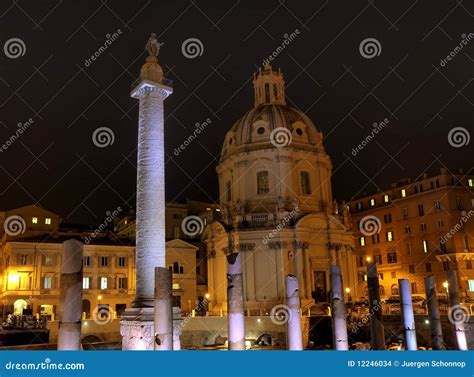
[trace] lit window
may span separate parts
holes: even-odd
[[[423,250],[426,254],[428,251],[428,242],[425,240],[423,240],[422,243]]]
[[[407,245],[407,253],[408,255],[412,255],[412,246],[411,242],[408,242]]]
[[[365,244],[365,237],[362,236],[361,238],[360,236],[359,240],[360,246],[365,246],[366,242]]]
[[[384,196],[384,203],[388,203],[389,201],[389,196],[390,195],[386,194]]]
[[[386,239],[388,242],[392,242],[393,240],[393,232],[391,231],[387,231],[386,234]]]
[[[90,277],[83,277],[83,289],[90,289]]]
[[[32,217],[32,222],[33,224],[37,224],[38,222],[38,218],[36,217]]]
[[[468,282],[469,291],[472,292],[474,292],[474,279],[469,279]]]
[[[420,225],[421,231],[426,231],[427,229],[427,227],[425,223],[421,223],[421,227]]]
[[[363,209],[362,208],[362,203],[360,202],[359,201],[356,205],[356,209],[359,210]]]
[[[375,203],[375,198],[371,198],[370,201],[370,206],[375,206],[376,202]]]
[[[400,192],[402,198],[406,197],[406,189],[402,189]]]
[[[474,187],[474,179],[468,179],[468,186],[470,187]]]
[[[108,285],[108,281],[107,277],[101,277],[100,282],[100,289],[104,290],[107,289]]]
[[[121,289],[127,289],[128,287],[128,279],[125,277],[120,277],[118,280],[118,288]]]
[[[52,281],[51,277],[49,276],[45,276],[43,282],[43,288],[46,289],[51,289]]]
[[[51,225],[51,218],[45,218],[45,224],[47,225]]]

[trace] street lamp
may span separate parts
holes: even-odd
[[[447,295],[449,292],[449,288],[448,290],[449,285],[448,281],[445,281],[443,284],[443,286],[446,290]]]
[[[102,297],[100,294],[98,297],[99,306],[101,303]]]
[[[369,264],[371,262],[371,258],[372,257],[368,256],[367,255],[366,260]]]

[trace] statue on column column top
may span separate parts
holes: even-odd
[[[146,50],[148,51],[149,57],[154,58],[152,59],[156,60],[160,50],[160,47],[165,44],[163,43],[159,43],[156,38],[156,34],[155,33],[151,33],[151,35],[146,45]]]

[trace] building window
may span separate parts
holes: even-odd
[[[447,248],[446,243],[444,239],[444,238],[440,237],[442,238],[439,238],[439,248],[443,253],[447,253]]]
[[[436,211],[440,211],[441,209],[441,204],[439,200],[437,200],[436,199],[435,204],[434,206]]]
[[[89,277],[83,277],[83,289],[90,289],[90,284],[91,278]]]
[[[360,202],[359,201],[356,205],[356,209],[359,210],[363,209],[362,208],[362,203]]]
[[[384,217],[384,222],[387,224],[392,222],[392,218],[391,214],[385,214]]]
[[[390,195],[386,194],[384,196],[384,203],[388,203],[390,199],[389,200],[389,196]]]
[[[380,243],[380,236],[377,232],[377,234],[374,234],[372,237],[372,242],[373,244],[377,244]]]
[[[411,242],[408,242],[407,245],[407,255],[411,256],[412,254],[412,246]]]
[[[431,263],[425,263],[425,270],[427,273],[431,273],[432,272],[432,268]]]
[[[438,227],[438,228],[442,228],[444,227],[444,223],[442,219],[440,219],[437,221]]]
[[[173,238],[176,238],[174,239],[180,238],[180,227],[178,226],[174,227],[173,228]]]
[[[395,252],[391,252],[387,254],[387,257],[388,263],[397,263],[397,256]]]
[[[450,269],[450,265],[449,261],[444,261],[442,262],[443,268],[444,271],[448,271]]]
[[[411,283],[411,292],[412,294],[416,294],[417,292],[417,284],[415,283]]]
[[[269,192],[269,176],[268,171],[262,171],[257,173],[257,193],[260,194],[268,194]]]
[[[378,254],[379,255],[374,255],[374,260],[376,264],[382,264],[382,255]]]
[[[474,292],[474,279],[469,279],[468,282],[468,288],[470,292]]]
[[[468,186],[470,187],[474,187],[474,180],[472,179],[468,179]]]
[[[101,277],[100,280],[100,289],[102,290],[106,290],[108,287],[108,278],[106,277]]]
[[[179,264],[178,262],[174,262],[173,265],[173,273],[178,274],[179,274],[180,269],[179,268]]]
[[[406,189],[401,189],[400,193],[402,198],[405,198],[406,196]]]
[[[229,179],[226,184],[226,198],[228,202],[232,200],[232,191],[231,182]]]
[[[122,277],[118,278],[118,288],[121,289],[127,289],[128,287],[128,279],[125,277]]]
[[[472,270],[472,260],[466,260],[466,269]]]
[[[391,278],[394,279],[398,276],[397,275],[395,271],[392,271],[391,274]]]
[[[418,205],[419,216],[424,216],[424,208],[422,204]]]
[[[87,267],[91,266],[91,257],[89,256],[84,256],[83,259],[83,264],[86,268]]]
[[[469,237],[468,235],[464,235],[463,240],[464,246],[464,250],[469,252]]]
[[[118,260],[118,266],[121,267],[126,267],[126,262],[127,258],[125,257],[119,257]]]
[[[411,232],[411,227],[410,226],[406,226],[405,228],[405,232],[406,234],[410,234]]]
[[[459,197],[457,197],[456,200],[456,205],[458,210],[460,210],[464,209],[463,203],[461,198]]]
[[[366,242],[365,241],[365,237],[361,236],[359,239],[359,242],[360,246],[365,246]]]
[[[371,198],[369,202],[370,206],[373,206],[371,207],[375,206],[376,203],[375,198]]]
[[[270,103],[270,87],[268,83],[267,84],[266,83],[264,87],[265,93],[265,103]]]
[[[46,289],[51,289],[52,287],[52,280],[51,276],[44,276],[43,281],[43,288]]]
[[[427,229],[426,223],[421,223],[420,228],[422,232],[426,231]]]
[[[399,293],[399,289],[397,284],[393,284],[391,287],[391,294],[394,295],[398,295]]]
[[[410,265],[408,266],[409,268],[409,272],[410,274],[414,274],[415,272],[415,265]]]
[[[47,225],[51,225],[51,218],[45,218],[45,224]]]
[[[38,217],[32,217],[32,222],[33,224],[37,224],[38,222]]]
[[[406,219],[408,218],[408,210],[407,208],[403,208],[403,218]]]
[[[423,240],[422,243],[423,252],[426,253],[429,251],[428,242],[427,240]]]
[[[109,265],[109,258],[106,256],[101,256],[100,259],[100,265],[103,267],[105,267]]]
[[[49,266],[53,265],[54,259],[55,258],[51,255],[44,255],[43,258],[43,263],[45,266]]]
[[[28,265],[28,254],[19,254],[19,264],[22,265]]]
[[[181,266],[179,268],[179,273],[182,274],[184,273],[184,268],[185,267]]]
[[[301,191],[303,195],[309,195],[311,194],[311,190],[310,177],[309,173],[305,171],[303,171],[300,173],[301,185]]]
[[[391,231],[387,231],[386,234],[386,241],[388,242],[392,242],[393,240],[393,232]]]

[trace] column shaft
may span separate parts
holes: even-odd
[[[405,342],[407,350],[417,350],[417,344],[414,315],[412,304],[410,283],[408,279],[399,279],[399,284],[401,312],[405,336]]]
[[[240,253],[232,253],[227,256],[228,273],[227,274],[228,285],[227,292],[228,318],[228,350],[245,350],[245,325],[243,295],[243,285],[241,261],[241,257]]]
[[[331,264],[330,269],[331,293],[332,315],[333,333],[334,349],[339,350],[348,350],[348,339],[346,319],[346,309],[344,301],[344,296],[343,292],[341,275],[339,266]]]
[[[426,295],[428,312],[430,324],[431,334],[433,349],[436,350],[445,350],[444,344],[440,316],[439,305],[436,290],[435,279],[433,275],[430,276],[426,277],[424,281],[425,285],[425,293]]]
[[[154,317],[155,341],[155,350],[173,350],[173,320],[172,297],[172,273],[169,269],[161,267],[155,267],[155,294]]]
[[[289,313],[287,325],[287,346],[289,350],[302,350],[303,348],[302,330],[300,308],[300,302],[298,280],[296,276],[290,275],[286,275],[286,302],[289,309]]]
[[[370,324],[372,345],[372,349],[377,350],[383,350],[385,347],[385,340],[383,323],[382,318],[382,310],[380,300],[379,282],[377,272],[376,263],[367,263],[367,279],[369,300],[370,316]]]
[[[466,335],[465,322],[468,320],[469,316],[467,309],[460,305],[459,288],[456,270],[448,270],[447,273],[448,277],[448,281],[449,299],[450,307],[449,311],[448,318],[453,324],[455,329],[455,333],[457,349],[462,350],[468,350]]]

